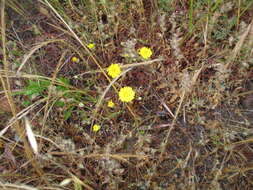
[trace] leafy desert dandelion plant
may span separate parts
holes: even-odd
[[[107,69],[108,75],[112,77],[113,78],[114,78],[118,77],[121,73],[121,69],[119,65],[120,64],[111,64]]]
[[[131,88],[133,87],[126,86],[126,87],[121,88],[118,95],[119,95],[119,97],[120,101],[125,102],[130,102],[134,99],[135,95],[135,91]]]
[[[143,47],[139,49],[138,52],[140,56],[144,59],[149,59],[152,55],[153,53],[151,49],[147,47]]]

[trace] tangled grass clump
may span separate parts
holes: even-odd
[[[253,179],[252,160],[253,155],[252,134],[252,92],[253,88],[252,73],[252,57],[253,1],[205,1],[201,0],[181,1],[164,0],[154,1],[111,1],[39,0],[34,7],[33,0],[2,0],[0,4],[1,18],[1,46],[0,55],[3,65],[0,69],[1,92],[0,97],[0,160],[1,186],[5,189],[68,189],[81,190],[110,189],[135,190],[163,189],[220,190],[253,189]]]

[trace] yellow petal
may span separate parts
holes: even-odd
[[[94,124],[92,128],[93,132],[96,132],[100,130],[101,126],[96,124],[95,125]]]

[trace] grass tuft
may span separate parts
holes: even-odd
[[[253,86],[252,75],[253,55],[252,51],[253,37],[253,3],[249,0],[228,1],[194,0],[187,1],[163,0],[106,1],[64,0],[19,0],[5,1],[1,0],[0,99],[0,185],[5,189],[112,189],[253,189],[253,172],[252,168],[253,146],[252,130]]]

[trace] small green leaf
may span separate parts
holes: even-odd
[[[58,80],[66,85],[70,85],[70,83],[69,79],[61,77],[58,79]],[[60,91],[64,91],[68,90],[68,88],[64,86],[58,85],[56,88],[56,90]]]
[[[55,106],[60,107],[64,107],[65,103],[62,101],[56,101],[55,104]]]
[[[26,107],[27,106],[31,105],[31,102],[27,100],[26,100],[22,102],[22,105]]]
[[[69,119],[72,113],[74,107],[71,107],[65,111],[64,114],[64,120],[65,120]]]
[[[30,80],[28,85],[26,88],[25,86],[24,95],[31,95],[38,94],[42,94],[43,91],[47,89],[50,84],[50,82],[48,81],[32,81]]]

